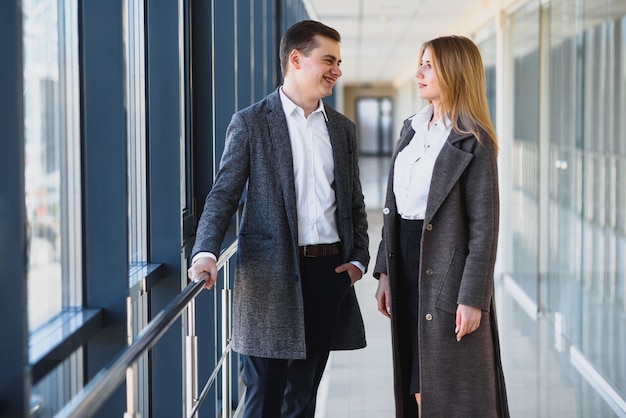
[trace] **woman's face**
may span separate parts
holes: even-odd
[[[431,61],[431,53],[430,48],[426,48],[423,54],[416,73],[416,76],[418,84],[419,97],[437,104],[440,100],[440,89]]]

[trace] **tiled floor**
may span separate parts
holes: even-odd
[[[619,407],[604,399],[583,377],[584,369],[575,351],[571,350],[567,343],[556,338],[550,318],[529,314],[518,301],[519,296],[513,282],[506,278],[497,278],[496,283],[496,297],[503,361],[511,414],[512,418],[613,418],[626,416]],[[377,311],[374,295],[378,282],[368,273],[356,286],[366,328],[368,346],[361,350],[332,353],[319,393],[317,418],[393,418],[394,414],[389,321]],[[370,250],[373,258],[377,251],[382,223],[381,205],[387,171],[385,160],[377,159],[362,160],[361,175],[370,226]]]

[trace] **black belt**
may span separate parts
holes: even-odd
[[[341,254],[341,243],[335,243],[334,244],[330,244],[308,245],[299,247],[299,254],[306,257],[325,257],[333,255]]]

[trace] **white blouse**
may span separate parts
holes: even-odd
[[[415,134],[406,147],[397,156],[394,167],[394,176],[393,189],[396,201],[397,211],[403,219],[421,220],[425,218],[428,196],[435,162],[442,148],[452,129],[451,122],[447,116],[444,121],[438,119],[429,131],[428,125],[433,113],[433,106],[429,105],[412,117],[411,122]]]

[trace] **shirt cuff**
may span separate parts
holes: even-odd
[[[213,260],[217,262],[217,258],[213,253],[209,252],[198,252],[192,259],[192,265],[199,259],[204,257],[208,257],[213,259]]]
[[[354,265],[360,269],[363,275],[365,274],[365,266],[361,263],[358,261],[351,261],[350,263]]]

